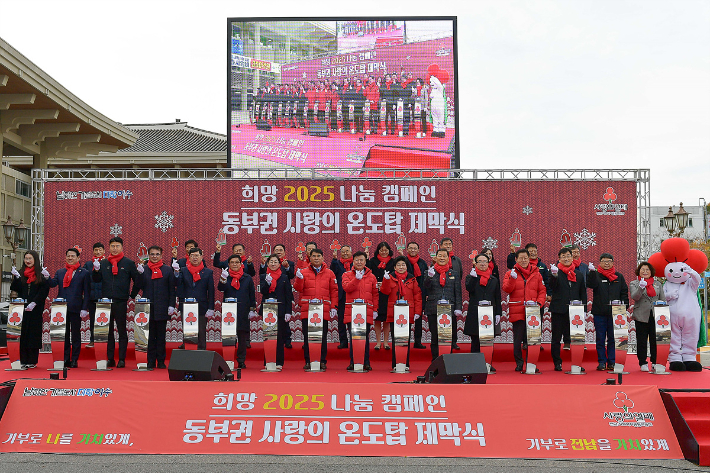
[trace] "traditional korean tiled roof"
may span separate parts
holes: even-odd
[[[226,135],[211,132],[188,126],[186,122],[177,121],[173,123],[153,124],[127,124],[123,126],[139,134],[139,138],[133,146],[118,151],[118,153],[148,153],[153,152],[160,153],[203,152],[227,152],[227,139]]]

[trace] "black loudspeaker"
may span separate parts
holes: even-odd
[[[263,120],[259,120],[256,122],[256,126],[257,130],[262,130],[269,131],[273,128],[269,125],[267,121]]]
[[[450,384],[468,383],[473,384],[486,384],[487,376],[487,367],[484,355],[481,353],[460,353],[456,354],[447,354],[441,355],[432,362],[425,372],[425,382],[441,384],[443,383]]]
[[[317,123],[311,123],[308,130],[308,136],[314,136],[329,137],[329,131],[328,124],[324,122]]]
[[[170,381],[205,381],[226,380],[227,375],[231,375],[231,371],[224,359],[214,351],[206,350],[193,350],[173,349],[171,355],[168,370]]]

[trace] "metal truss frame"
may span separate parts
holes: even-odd
[[[650,203],[650,169],[463,169],[415,170],[328,168],[256,168],[250,169],[204,168],[187,169],[177,168],[159,169],[33,169],[32,241],[32,248],[42,254],[44,244],[44,183],[56,181],[167,180],[258,180],[266,179],[349,180],[353,179],[410,181],[414,180],[515,181],[636,181],[637,217],[637,257],[639,261],[647,259],[650,254],[651,244]]]

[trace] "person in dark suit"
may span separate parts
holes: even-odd
[[[214,300],[215,302],[213,271],[205,266],[203,260],[203,254],[201,248],[195,247],[190,250],[189,254],[189,258],[185,267],[179,267],[179,263],[173,262],[172,267],[175,272],[175,276],[178,290],[182,292],[184,299],[193,298],[198,302],[198,349],[202,350],[206,349],[207,318],[212,318],[214,315]]]
[[[284,244],[276,244],[273,248],[273,253],[279,257],[282,271],[285,271],[289,279],[294,279],[297,267],[296,263],[286,258],[286,249]],[[292,333],[288,324],[284,324],[283,327],[284,346],[288,349],[292,349]],[[267,274],[266,257],[262,255],[262,261],[259,272],[260,275]]]
[[[422,302],[426,301],[426,291],[424,285],[424,279],[428,269],[428,265],[419,255],[420,248],[417,242],[410,241],[407,246],[407,260],[410,267],[409,271],[414,275],[420,288],[421,292]],[[414,341],[413,348],[419,349],[423,349],[427,348],[422,344],[422,323],[423,317],[418,317],[414,323]]]
[[[101,291],[101,287],[102,283],[93,282],[92,278],[90,278],[91,293],[89,299],[89,305],[90,337],[90,341],[86,348],[93,348],[94,344],[94,321],[97,301],[102,298]],[[105,249],[104,245],[99,242],[94,243],[92,250],[93,252],[93,260],[85,263],[84,268],[91,274],[93,270],[93,261],[100,261],[104,259]]]
[[[65,253],[65,268],[59,269],[53,278],[48,279],[49,288],[59,286],[57,297],[67,299],[67,308],[64,353],[64,367],[77,368],[81,347],[81,319],[89,316],[89,301],[91,294],[91,271],[81,267],[79,262],[80,254],[78,249],[70,248]]]
[[[283,367],[284,363],[284,350],[285,342],[284,335],[287,331],[281,325],[287,325],[291,317],[293,302],[293,294],[291,282],[286,273],[281,266],[279,258],[276,254],[271,254],[267,260],[267,272],[260,275],[260,279],[259,290],[263,297],[261,301],[272,298],[277,300],[278,304],[277,322],[278,326],[276,357],[276,364]],[[263,306],[260,310],[260,314],[263,315]]]
[[[187,263],[191,249],[199,247],[198,243],[194,239],[190,239],[185,242],[184,246],[185,248],[186,256],[182,258],[178,258],[178,251],[177,247],[173,247],[171,250],[172,255],[172,259],[171,263],[176,261],[180,267],[185,267]]]
[[[448,237],[443,237],[440,243],[440,248],[446,249],[449,254],[449,263],[455,274],[458,279],[454,282],[459,286],[459,293],[461,293],[461,289],[463,273],[463,265],[461,259],[453,254],[453,243],[452,239]],[[457,326],[457,320],[452,331],[452,350],[459,350],[460,348],[457,343],[458,324]]]
[[[125,359],[128,342],[128,336],[126,327],[127,307],[129,297],[135,297],[137,290],[135,283],[139,275],[135,263],[123,255],[123,240],[119,237],[113,237],[109,243],[109,256],[101,262],[94,260],[93,265],[94,270],[92,276],[93,282],[102,282],[102,296],[112,300],[107,347],[107,366],[121,368],[125,367]],[[119,362],[115,364],[114,357],[115,343],[113,327],[115,321],[119,337]],[[131,281],[134,286],[132,294],[131,290]]]
[[[20,338],[20,361],[23,366],[29,368],[34,368],[38,362],[39,352],[42,345],[42,334],[43,312],[46,299],[49,293],[49,285],[47,281],[49,274],[45,269],[41,269],[39,256],[37,252],[29,250],[24,255],[21,273],[13,266],[12,271],[13,278],[10,289],[16,293],[17,297],[26,300]]]
[[[475,265],[465,280],[465,286],[469,293],[469,305],[463,332],[471,337],[471,353],[475,352],[480,353],[480,346],[478,316],[478,308],[481,301],[489,301],[493,308],[494,322],[494,336],[500,335],[500,320],[502,313],[500,280],[493,273],[493,269],[490,265],[489,260],[485,253],[481,253],[475,256]],[[496,371],[491,365],[491,373]]]
[[[256,274],[253,262],[251,256],[246,257],[245,246],[241,243],[237,243],[232,246],[233,255],[236,255],[240,257],[244,268],[244,272],[250,276],[255,276]],[[221,253],[222,245],[218,244],[213,259],[213,267],[223,270],[228,268],[228,259],[224,261],[221,261]]]
[[[437,251],[435,263],[427,272],[424,283],[426,289],[427,297],[423,311],[427,315],[431,336],[431,347],[432,361],[439,356],[437,314],[437,306],[439,300],[447,300],[451,304],[453,311],[452,317],[455,321],[462,313],[461,277],[457,274],[457,270],[451,267],[449,252],[442,247]],[[452,326],[452,334],[456,328]]]
[[[233,298],[237,299],[237,351],[236,355],[239,368],[246,369],[246,363],[245,365],[247,342],[250,334],[249,321],[250,317],[255,318],[256,299],[254,282],[251,276],[245,273],[241,256],[234,254],[228,258],[227,263],[228,267],[222,270],[217,288],[224,293],[224,298]]]
[[[342,278],[343,274],[351,269],[353,261],[352,254],[352,248],[348,245],[342,245],[340,252],[340,258],[338,258],[337,250],[333,250],[333,258],[331,262],[330,269],[335,274],[339,290],[338,295],[338,321],[339,342],[338,349],[348,349],[348,336],[347,327],[344,322],[345,304],[346,299],[342,284]]]
[[[390,273],[394,272],[394,267],[393,252],[389,244],[383,241],[378,244],[375,252],[375,256],[369,259],[367,266],[376,278],[378,283],[378,291],[381,286],[384,276],[385,271]],[[374,319],[374,324],[376,340],[375,350],[380,350],[381,346],[381,336],[384,330],[384,346],[386,350],[390,350],[389,341],[390,325],[386,323],[387,314],[388,296],[384,294],[380,293],[378,303],[377,310],[378,316]]]
[[[160,369],[165,369],[166,349],[166,330],[167,322],[176,311],[175,277],[171,267],[162,261],[163,248],[154,245],[148,248],[148,272],[141,263],[136,267],[140,275],[137,282],[144,298],[150,299],[149,335],[147,351],[147,368],[152,369],[156,367]]]

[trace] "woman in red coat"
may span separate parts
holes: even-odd
[[[525,301],[535,301],[540,308],[545,303],[546,291],[542,277],[537,266],[530,264],[529,255],[527,249],[518,249],[515,254],[515,266],[505,274],[501,290],[509,294],[509,308],[508,319],[513,324],[514,348],[514,356],[516,363],[515,371],[522,371],[523,367],[522,347],[521,346],[526,333]]]
[[[377,287],[377,280],[371,271],[366,267],[367,257],[366,253],[359,251],[353,255],[352,269],[342,274],[342,287],[346,295],[346,301],[344,317],[344,322],[348,328],[348,332],[351,333],[352,304],[354,300],[361,299],[365,301],[367,305],[366,324],[366,331],[364,362],[364,369],[368,371],[371,370],[369,359],[369,335],[374,318],[377,317],[376,306],[378,302],[379,294]],[[350,345],[350,365],[347,369],[352,371],[354,364],[352,339]]]
[[[421,316],[422,306],[422,293],[415,276],[407,271],[407,261],[404,256],[400,256],[394,259],[395,272],[392,274],[386,271],[384,277],[381,287],[381,293],[388,295],[387,310],[387,316],[386,323],[390,324],[390,332],[392,335],[392,344],[395,348],[392,352],[392,366],[394,370],[397,363],[395,342],[394,337],[394,306],[397,300],[406,300],[409,304],[409,321],[411,325]],[[406,364],[409,365],[409,356],[407,356]],[[409,339],[407,352],[409,353]]]

